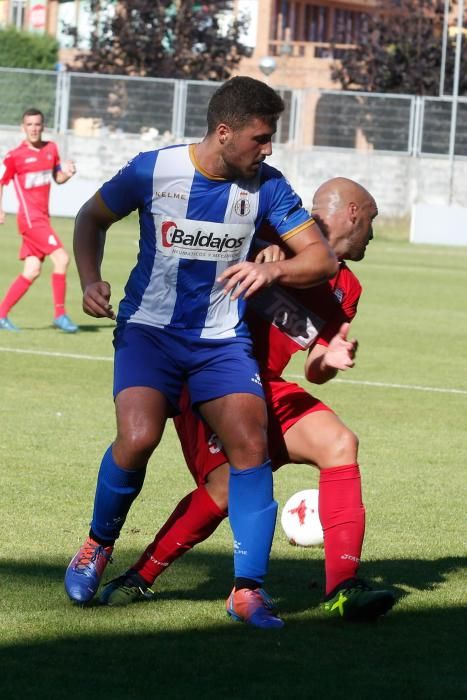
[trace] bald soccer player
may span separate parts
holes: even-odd
[[[372,223],[377,215],[377,206],[371,194],[356,182],[345,178],[334,178],[321,185],[314,195],[312,213],[339,260],[339,271],[330,281],[310,289],[294,290],[273,286],[256,294],[251,300],[248,318],[268,407],[268,443],[274,471],[287,463],[307,463],[319,469],[319,514],[324,533],[326,587],[323,608],[326,615],[352,620],[374,619],[388,611],[394,604],[394,594],[388,590],[373,590],[368,583],[357,576],[365,529],[365,510],[362,502],[360,473],[358,463],[358,438],[329,407],[297,385],[283,378],[282,374],[293,354],[299,351],[306,351],[305,378],[315,384],[323,384],[354,365],[357,342],[348,337],[350,323],[355,316],[361,292],[361,284],[344,262],[362,260],[368,243],[373,237]],[[186,394],[182,414],[174,419],[187,464],[198,486],[183,499],[136,563],[125,573],[107,584],[100,595],[101,602],[110,605],[126,604],[133,601],[152,598],[154,594],[150,587],[175,559],[209,536],[227,515],[228,491],[228,465],[218,437],[189,409],[189,398]],[[266,261],[278,254],[277,248],[263,251],[258,258]],[[236,620],[229,597],[226,611]]]

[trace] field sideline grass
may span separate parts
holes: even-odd
[[[69,276],[69,314],[82,328],[75,337],[53,330],[49,267],[10,316],[24,330],[16,335],[0,331],[1,422],[0,427],[2,542],[0,557],[0,694],[3,699],[127,700],[151,697],[218,699],[281,698],[453,700],[467,697],[463,643],[466,628],[465,463],[467,428],[467,328],[465,306],[467,282],[467,248],[410,245],[395,223],[377,225],[365,261],[351,266],[362,281],[364,293],[352,331],[360,343],[356,368],[316,391],[360,437],[360,458],[368,524],[361,575],[390,586],[399,598],[393,612],[378,624],[353,626],[325,620],[319,609],[323,579],[322,549],[292,548],[278,526],[267,587],[279,605],[287,626],[280,632],[267,633],[228,621],[222,608],[232,577],[231,537],[227,522],[208,540],[178,562],[156,583],[157,601],[124,609],[76,608],[65,598],[63,572],[87,531],[99,460],[114,434],[112,395],[112,323],[88,318],[80,310],[81,293],[73,264]],[[117,575],[133,561],[178,501],[193,486],[171,425],[152,460],[143,492],[131,510],[107,578]],[[137,251],[137,220],[130,219],[110,229],[103,273],[112,283],[115,306]],[[0,295],[21,268],[16,258],[19,241],[12,216],[0,230]],[[276,497],[281,507],[294,491],[317,485],[317,473],[309,467],[294,465],[276,474]],[[56,220],[56,229],[71,251],[71,220]],[[301,376],[304,358],[295,356],[287,371],[290,376]]]

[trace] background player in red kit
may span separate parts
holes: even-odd
[[[361,291],[360,284],[343,260],[361,260],[372,237],[372,222],[378,213],[374,199],[363,187],[346,178],[335,178],[323,184],[315,193],[312,212],[341,263],[337,275],[326,283],[307,290],[286,290],[276,286],[261,290],[250,301],[250,326],[268,406],[268,436],[269,448],[274,470],[287,463],[309,463],[320,469],[319,492],[319,513],[324,533],[326,588],[323,609],[327,614],[348,619],[372,619],[388,611],[395,601],[392,591],[374,590],[357,575],[365,529],[365,510],[362,502],[360,474],[357,459],[358,439],[329,408],[298,385],[280,377],[292,355],[299,350],[306,350],[305,376],[311,382],[321,384],[333,378],[338,372],[353,366],[357,342],[348,338],[349,323],[355,315]],[[191,412],[187,396],[182,414],[174,419],[186,460],[199,487],[183,499],[139,560],[129,571],[106,585],[99,599],[105,604],[114,605],[153,597],[149,586],[175,559],[211,534],[227,514],[228,467],[217,437]],[[227,611],[235,618],[228,599]]]
[[[56,144],[51,141],[43,141],[44,118],[42,112],[36,109],[29,109],[23,114],[22,128],[26,138],[18,147],[8,152],[0,169],[0,224],[5,222],[5,213],[2,208],[3,187],[13,180],[19,204],[17,220],[19,233],[22,237],[19,259],[24,261],[23,272],[14,280],[0,304],[0,329],[14,331],[20,330],[7,318],[10,310],[24,295],[40,274],[43,260],[49,255],[53,265],[51,280],[54,306],[54,326],[68,333],[76,332],[78,328],[67,315],[65,307],[66,285],[66,273],[69,262],[69,256],[51,225],[49,215],[49,197],[52,178],[58,185],[66,182],[77,172],[72,161],[61,162]]]

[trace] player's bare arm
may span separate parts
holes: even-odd
[[[57,184],[63,184],[69,180],[76,172],[76,168],[75,164],[72,160],[68,160],[61,163],[60,168],[54,172],[54,179]]]
[[[241,262],[230,267],[223,272],[218,281],[224,284],[225,295],[232,291],[232,300],[242,295],[247,298],[264,286],[269,286],[275,282],[288,286],[303,288],[314,286],[323,282],[336,274],[338,267],[337,258],[316,224],[312,223],[287,240],[287,244],[295,255],[291,258],[274,262],[258,263]]]
[[[78,213],[75,223],[73,246],[78,271],[83,292],[83,310],[89,315],[95,317],[104,317],[116,319],[110,302],[111,290],[110,284],[101,278],[101,266],[105,246],[106,232],[110,225],[120,218],[105,205],[99,193],[97,193],[84,204]]]
[[[338,371],[344,371],[354,366],[356,353],[358,344],[355,339],[347,339],[350,323],[343,323],[338,332],[331,340],[328,346],[317,344],[309,352],[305,365],[305,375],[308,381],[317,384],[323,384],[335,377]]]
[[[280,261],[286,259],[285,253],[280,246],[272,244],[260,250],[256,255],[254,262],[256,263],[275,262]]]

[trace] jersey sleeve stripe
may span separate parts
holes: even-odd
[[[294,236],[306,228],[315,224],[315,220],[311,218],[310,219],[303,223],[297,227],[296,227],[287,233],[281,236],[281,241],[286,241]]]

